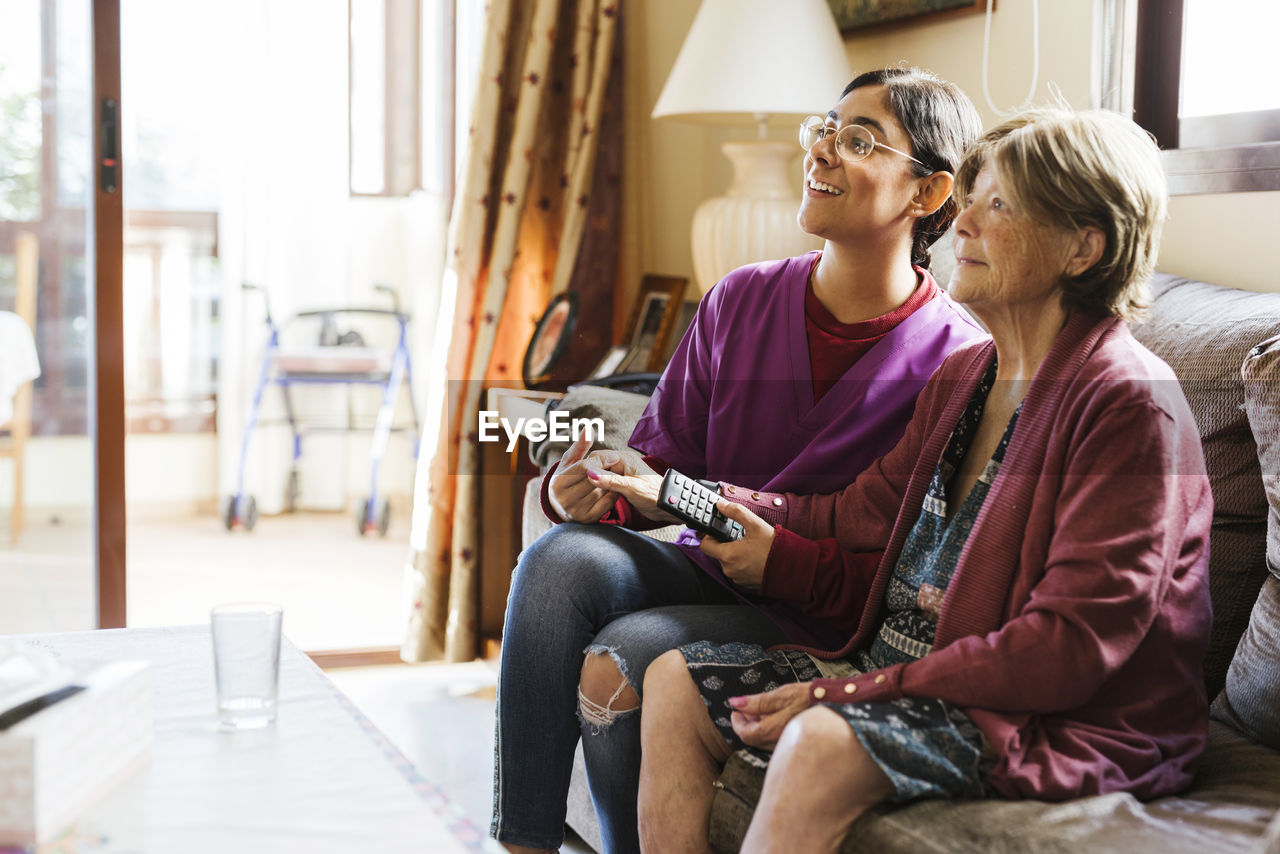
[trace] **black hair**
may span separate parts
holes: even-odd
[[[898,66],[864,72],[853,79],[841,93],[841,98],[858,88],[880,84],[886,88],[891,109],[908,136],[912,155],[925,165],[911,164],[919,178],[941,171],[956,173],[967,149],[982,133],[981,119],[974,105],[960,88],[924,69]],[[954,198],[949,198],[936,212],[918,220],[913,230],[912,263],[928,269],[930,260],[929,247],[949,228],[958,211]]]

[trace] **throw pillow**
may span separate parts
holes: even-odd
[[[1246,409],[1257,444],[1264,486],[1269,506],[1267,549],[1267,559],[1271,573],[1280,579],[1280,335],[1255,347],[1242,367],[1242,377],[1246,391]]]
[[[1250,621],[1229,668],[1224,689],[1213,704],[1213,716],[1235,727],[1256,740],[1280,749],[1280,335],[1255,348],[1244,362],[1242,373],[1245,390],[1245,409],[1257,443],[1263,481],[1269,505],[1267,540],[1267,559],[1272,577],[1267,579],[1252,610]]]

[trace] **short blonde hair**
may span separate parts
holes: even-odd
[[[1057,107],[1028,110],[987,132],[968,152],[956,175],[954,197],[963,203],[984,165],[996,169],[1011,203],[1038,221],[1070,230],[1096,226],[1105,236],[1106,245],[1100,259],[1089,269],[1060,283],[1063,306],[1069,311],[1080,309],[1100,311],[1128,319],[1137,318],[1149,303],[1147,284],[1155,266],[1162,226],[1167,214],[1167,183],[1153,137],[1124,116],[1103,110],[1077,112]]]

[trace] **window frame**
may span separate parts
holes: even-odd
[[[352,198],[401,198],[421,189],[437,193],[452,201],[454,165],[455,76],[456,0],[362,0],[383,3],[383,125],[382,189],[376,192],[355,189],[353,181],[355,169],[354,120],[355,72],[352,21],[358,0],[348,0],[348,191]],[[429,124],[449,127],[449,133],[439,135],[441,174],[429,175],[423,172],[425,138],[424,129]],[[436,92],[425,92],[423,86],[423,62],[436,62],[440,86]],[[442,51],[428,51],[422,35],[428,22],[440,28]],[[430,109],[425,97],[432,96]]]
[[[1138,124],[1152,132],[1161,148],[1171,195],[1183,195],[1280,190],[1280,138],[1271,132],[1280,113],[1274,110],[1229,114],[1229,121],[1218,116],[1180,121],[1178,116],[1181,84],[1181,65],[1184,0],[1137,0],[1133,116]],[[1193,121],[1196,145],[1181,147],[1182,121]],[[1265,141],[1239,142],[1242,137]]]

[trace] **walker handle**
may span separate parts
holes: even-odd
[[[258,291],[262,293],[263,297],[266,320],[269,326],[272,325],[272,317],[269,302],[269,296],[265,288],[249,282],[242,281],[242,290],[247,291]]]
[[[394,287],[388,284],[382,283],[374,283],[374,290],[385,292],[390,295],[393,308],[397,314],[402,314],[398,294]]]

